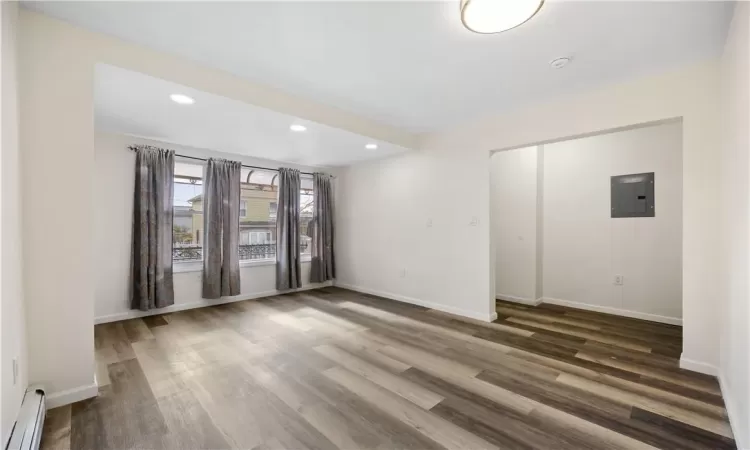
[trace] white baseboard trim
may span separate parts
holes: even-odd
[[[718,377],[719,373],[719,369],[715,366],[711,364],[690,359],[685,357],[681,355],[679,363],[680,368]]]
[[[332,286],[332,281],[321,283],[315,283],[304,286],[300,288],[284,291],[272,290],[230,297],[225,297],[215,300],[205,300],[173,305],[163,308],[147,311],[134,310],[108,315],[96,317],[94,323],[99,324],[112,322],[136,318],[154,315],[171,313],[185,310],[218,305],[261,298],[270,297],[287,293],[298,292]]]
[[[541,302],[545,303],[592,311],[645,320],[650,321],[675,325],[682,325],[682,319],[634,311],[602,306],[594,305],[547,297],[543,297]]]
[[[741,434],[742,429],[739,422],[739,415],[736,408],[736,400],[727,389],[729,389],[728,384],[722,372],[720,373],[718,379],[722,395],[732,431],[735,439],[735,443],[738,450],[750,450],[750,442],[743,442],[742,440],[744,436]]]
[[[487,322],[491,322],[497,319],[497,313],[489,313],[483,314],[479,312],[467,310],[426,301],[414,298],[377,290],[336,282],[335,286],[345,289],[367,294],[374,295],[392,300],[438,310],[449,313],[470,318]]]
[[[530,298],[520,297],[502,294],[497,294],[495,299],[501,300],[529,305],[534,306],[539,305],[544,300],[541,298],[536,299]]]
[[[96,397],[98,394],[98,387],[95,379],[93,384],[78,387],[46,395],[46,408],[50,409],[70,404],[90,398]]]

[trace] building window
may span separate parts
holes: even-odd
[[[277,215],[278,205],[279,204],[275,201],[269,203],[269,218],[273,218],[275,220]]]
[[[203,191],[203,174],[204,166],[199,164],[176,162],[175,167],[173,202],[174,206],[173,223],[173,261],[176,263],[202,260],[202,253],[201,238],[203,231],[202,199]]]
[[[240,203],[240,217],[243,218],[247,217],[247,201],[243,200],[241,200]]]
[[[262,231],[260,232],[250,232],[250,244],[269,244],[271,241],[271,232]]]

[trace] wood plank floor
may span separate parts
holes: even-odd
[[[354,449],[639,448],[700,449],[736,448],[716,379],[678,368],[682,328],[548,305],[532,307],[498,301],[499,320],[490,324],[336,288],[318,290],[95,326],[99,397],[48,411],[42,445],[46,449],[199,449]]]

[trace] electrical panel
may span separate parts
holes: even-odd
[[[655,185],[655,181],[654,172],[647,173],[611,176],[611,218],[618,218],[643,217],[655,217],[655,201],[654,197]]]

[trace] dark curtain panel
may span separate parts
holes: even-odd
[[[314,209],[313,218],[314,227],[312,241],[311,282],[324,282],[335,278],[334,241],[334,215],[333,194],[331,184],[332,176],[321,173],[314,173],[313,178]]]
[[[131,309],[146,311],[156,308],[161,308],[174,304],[172,254],[173,205],[174,151],[143,146],[133,148],[136,154],[131,267]]]
[[[204,183],[204,200],[203,204],[204,226],[203,261],[203,298],[212,299],[240,294],[239,253],[239,226],[241,162],[209,158]]]
[[[276,285],[278,290],[286,290],[301,287],[300,248],[300,236],[299,232],[300,212],[300,172],[294,169],[280,168],[278,177],[277,225],[276,256]]]

